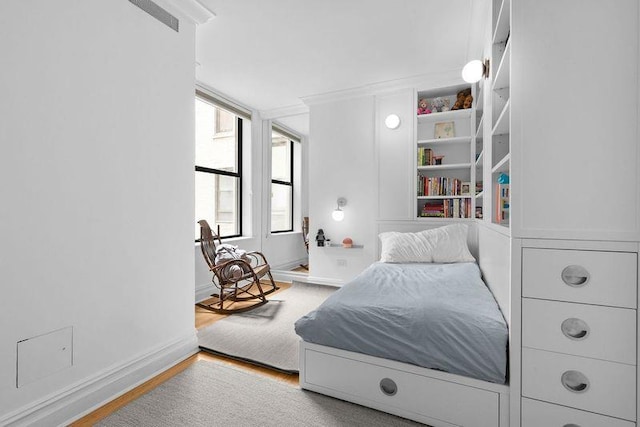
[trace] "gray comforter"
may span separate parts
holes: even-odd
[[[506,377],[508,330],[503,316],[493,296],[482,280],[479,268],[475,263],[441,264],[396,264],[374,263],[349,283],[333,294],[316,310],[299,319],[295,324],[295,331],[304,341],[399,361],[497,383],[505,383]]]

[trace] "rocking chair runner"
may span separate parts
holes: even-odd
[[[216,263],[216,239],[219,246],[222,243],[219,234],[212,231],[206,220],[200,220],[201,242],[201,248],[204,258],[213,274],[212,281],[219,290],[219,294],[211,294],[217,300],[209,304],[201,303],[195,304],[202,308],[219,313],[227,314],[247,311],[267,303],[268,301],[265,296],[278,289],[271,274],[269,265],[264,255],[260,252],[247,252],[243,257],[224,261]],[[236,308],[225,307],[225,302],[233,303],[256,300],[253,304],[243,304]],[[268,277],[270,283],[260,283],[264,275]]]

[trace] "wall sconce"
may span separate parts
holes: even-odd
[[[400,123],[400,119],[398,115],[394,114],[389,114],[385,119],[385,126],[390,129],[395,129],[399,127]]]
[[[464,67],[462,71],[462,77],[464,81],[470,83],[474,83],[478,82],[482,78],[488,78],[489,74],[490,66],[489,59],[485,59],[484,61],[477,60],[473,60],[467,63]]]
[[[332,218],[336,221],[342,221],[344,218],[344,212],[341,208],[345,206],[347,202],[345,198],[341,197],[337,199],[337,209],[335,209],[332,213]]]

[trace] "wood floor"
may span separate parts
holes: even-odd
[[[298,375],[290,375],[247,363],[203,352],[199,352],[144,383],[119,397],[70,425],[74,427],[81,426],[91,426],[107,416],[163,383],[195,363],[202,360],[211,360],[224,363],[237,368],[243,369],[256,374],[268,377],[296,386],[298,385]],[[214,313],[196,306],[195,309],[195,324],[197,329],[207,326],[227,316]],[[279,290],[269,296],[274,295],[284,290],[289,288],[292,284],[284,283],[278,283]]]

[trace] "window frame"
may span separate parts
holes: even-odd
[[[290,172],[290,182],[271,178],[271,187],[274,184],[289,186],[291,190],[290,205],[290,223],[288,229],[280,230],[271,230],[272,222],[271,217],[273,213],[273,208],[271,205],[269,226],[271,234],[285,233],[294,231],[294,215],[295,211],[294,206],[294,141],[289,136],[285,135],[278,130],[272,127],[272,136],[274,132],[286,138],[289,144],[290,156],[289,168]],[[271,150],[273,150],[273,142],[271,142]],[[273,176],[273,171],[271,171],[271,176]]]
[[[242,172],[243,172],[242,150],[243,144],[243,117],[239,116],[235,111],[231,111],[219,105],[215,102],[207,97],[200,96],[196,91],[196,98],[213,105],[217,109],[223,110],[235,116],[236,120],[236,130],[235,134],[236,152],[236,172],[235,172],[195,165],[195,172],[202,172],[220,176],[220,175],[238,178],[237,213],[237,234],[220,236],[220,239],[224,239],[237,238],[242,236],[243,200],[242,194],[243,184]],[[194,241],[197,243],[202,240],[198,238]]]

